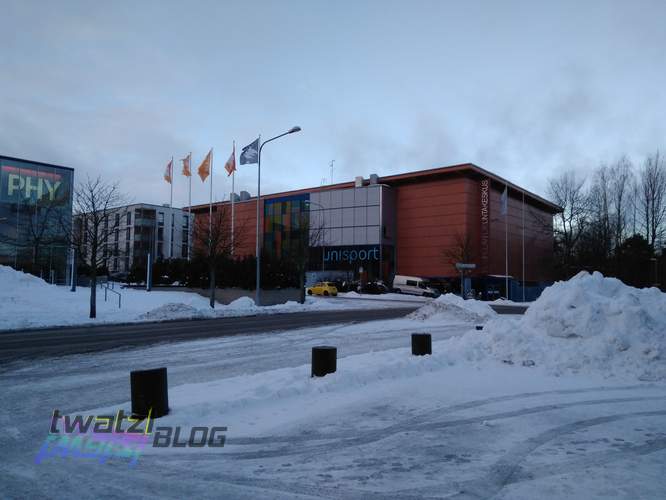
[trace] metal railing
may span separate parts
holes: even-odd
[[[119,292],[114,290],[114,283],[115,282],[112,281],[108,282],[103,282],[99,283],[99,285],[104,291],[104,301],[106,302],[108,298],[108,292],[110,292],[117,295],[118,297],[118,307],[121,308],[121,302],[122,296]]]

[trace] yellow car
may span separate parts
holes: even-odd
[[[338,292],[337,288],[333,283],[329,282],[317,282],[311,287],[307,288],[307,294],[310,295],[337,296]]]

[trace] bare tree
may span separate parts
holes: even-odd
[[[75,250],[80,261],[89,266],[91,275],[90,290],[90,318],[96,318],[96,292],[98,268],[104,265],[108,257],[107,246],[115,231],[119,227],[120,213],[125,210],[121,207],[127,204],[126,198],[119,192],[118,184],[109,184],[98,177],[94,179],[88,178],[76,187],[74,195],[74,223],[71,232],[71,243]]]
[[[448,264],[455,266],[456,263],[473,263],[475,258],[474,247],[470,233],[459,231],[454,235],[452,244],[444,249],[442,253],[443,260]]]
[[[582,235],[587,223],[589,199],[584,189],[585,180],[579,178],[574,171],[568,171],[549,181],[549,194],[553,202],[564,209],[555,216],[555,232],[562,249],[564,263],[567,268],[571,262],[574,250]]]
[[[596,249],[600,254],[605,262],[611,254],[612,248],[611,181],[610,167],[603,165],[596,169],[588,195],[588,207],[589,211],[588,228],[596,245]]]
[[[655,244],[663,237],[664,227],[666,220],[666,170],[663,159],[658,150],[655,154],[647,157],[640,173],[640,207],[646,238],[652,247],[655,248]]]
[[[291,250],[289,257],[296,269],[299,279],[299,290],[300,288],[299,301],[305,303],[305,274],[309,265],[311,247],[322,247],[322,251],[326,243],[327,229],[322,215],[316,218],[311,217],[311,210],[300,211],[300,217],[298,230],[298,243],[297,247]]]
[[[39,274],[42,249],[51,245],[67,245],[67,239],[60,230],[60,222],[63,216],[63,208],[67,202],[61,198],[50,199],[44,197],[33,204],[27,204],[23,210],[25,220],[23,236],[19,238],[17,232],[13,235],[0,235],[0,242],[19,248],[29,249],[30,253],[31,272]]]
[[[247,221],[235,221],[232,239],[231,213],[227,205],[213,207],[212,218],[196,217],[193,232],[194,251],[207,265],[209,276],[209,301],[211,309],[215,307],[216,278],[216,272],[222,259],[230,257],[234,247],[242,246]]]
[[[633,166],[627,155],[623,155],[610,169],[611,204],[612,209],[613,243],[615,250],[621,245],[626,235],[627,224],[630,217],[631,203],[631,192],[634,179]]]
[[[639,208],[641,199],[640,192],[641,190],[639,181],[633,170],[628,193],[629,195],[629,205],[631,224],[631,237],[639,233]]]

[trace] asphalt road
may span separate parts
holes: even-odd
[[[388,309],[295,313],[223,318],[217,319],[172,321],[156,323],[139,323],[120,325],[108,325],[77,327],[65,327],[5,333],[0,333],[0,363],[25,358],[47,357],[131,347],[166,342],[176,342],[226,336],[254,334],[320,326],[330,324],[360,322],[390,319],[401,317],[418,308],[420,304],[415,304],[411,307],[402,303],[400,307]]]

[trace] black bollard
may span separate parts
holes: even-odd
[[[431,334],[415,333],[411,334],[412,346],[412,354],[421,356],[424,355],[431,355],[432,353]]]
[[[158,418],[169,413],[168,400],[167,367],[154,369],[133,371],[130,373],[132,414],[134,418],[144,418],[148,416],[149,412],[152,407],[151,418]]]
[[[476,325],[476,327],[475,327],[477,331],[483,330],[483,325]]]
[[[327,374],[336,372],[337,356],[337,350],[335,347],[325,346],[312,347],[312,364],[311,377],[322,377]]]

